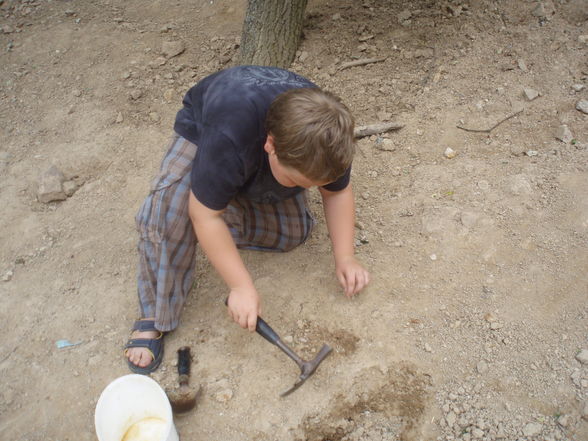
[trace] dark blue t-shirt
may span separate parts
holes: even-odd
[[[265,128],[266,115],[271,103],[280,94],[292,88],[317,87],[312,82],[294,73],[279,68],[254,66],[239,66],[218,72],[205,78],[187,92],[183,100],[184,107],[177,114],[174,129],[177,133],[198,146],[197,153],[193,163],[191,178],[191,188],[197,199],[207,207],[216,210],[224,209],[236,195],[243,196],[255,202],[272,203],[289,198],[304,190],[302,187],[285,187],[279,184],[272,175],[267,154],[264,149],[267,134]],[[341,190],[349,184],[350,169],[344,176],[324,187],[331,191]]]

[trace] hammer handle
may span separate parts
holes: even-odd
[[[279,336],[262,318],[258,316],[257,318],[256,331],[258,333],[264,338],[272,344],[277,345],[280,340]]]
[[[258,316],[256,326],[256,332],[259,334],[272,344],[277,345],[280,340],[279,336],[262,318]],[[225,306],[228,306],[228,297],[225,300]]]
[[[186,346],[178,349],[178,373],[180,376],[184,375],[189,376],[190,374],[191,359],[190,348]]]

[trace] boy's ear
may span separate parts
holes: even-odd
[[[271,134],[268,134],[264,147],[264,150],[269,154],[275,154],[274,138],[273,137]]]

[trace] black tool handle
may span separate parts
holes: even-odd
[[[257,317],[256,332],[272,344],[277,345],[280,340],[279,336],[260,316]],[[225,300],[225,305],[228,306],[228,297]]]
[[[178,373],[181,377],[181,375],[185,375],[189,376],[190,372],[191,360],[190,347],[185,346],[178,349]]]
[[[280,340],[279,336],[262,318],[258,316],[257,318],[256,331],[258,333],[264,338],[272,344],[277,345]]]

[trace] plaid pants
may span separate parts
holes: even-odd
[[[173,330],[178,326],[181,310],[193,283],[197,240],[188,213],[188,200],[191,189],[190,184],[191,166],[197,150],[197,146],[176,134],[171,140],[158,175],[152,182],[149,194],[143,203],[135,219],[139,234],[138,295],[142,317],[155,317],[155,327],[164,332]],[[235,198],[222,215],[238,248],[282,252],[290,250],[304,242],[312,230],[315,221],[306,206],[306,194],[303,192],[292,198],[273,204],[261,204],[252,202],[244,198]]]

